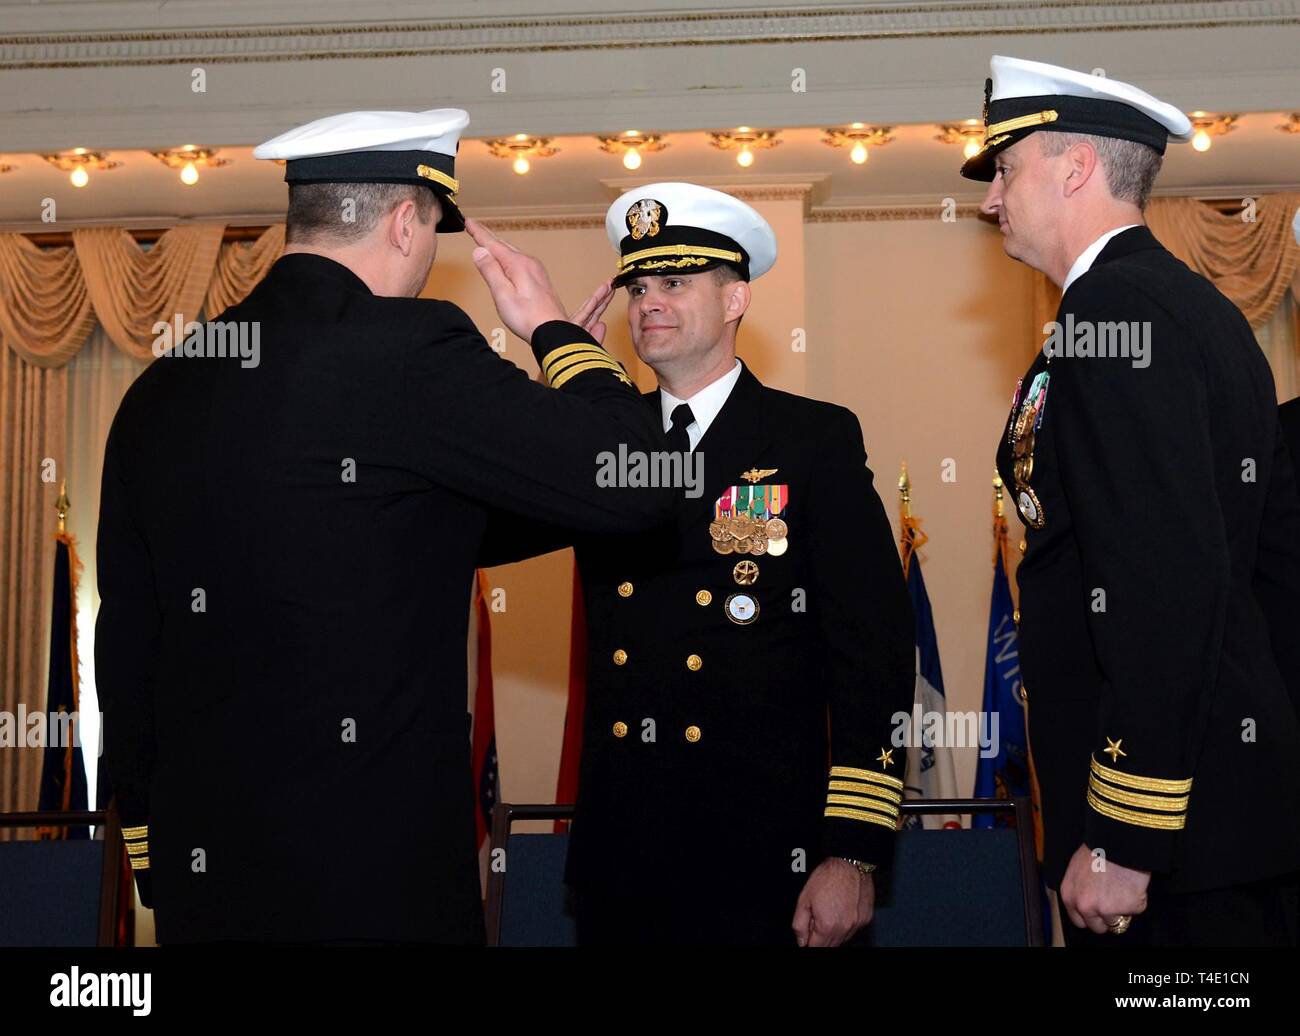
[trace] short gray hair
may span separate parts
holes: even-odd
[[[329,183],[289,184],[289,203],[286,218],[286,244],[326,241],[336,244],[350,244],[365,238],[380,221],[402,203],[409,200],[415,204],[417,218],[421,224],[427,224],[433,216],[434,192],[426,187],[409,183]]]
[[[1078,133],[1043,130],[1038,133],[1041,138],[1042,155],[1055,158],[1076,143],[1088,143],[1094,148],[1105,173],[1107,185],[1112,196],[1116,199],[1134,204],[1142,211],[1146,208],[1157,175],[1162,165],[1163,156],[1149,145],[1117,138]]]

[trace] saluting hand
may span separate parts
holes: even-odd
[[[606,326],[600,318],[614,296],[614,291],[611,280],[607,280],[598,285],[592,295],[567,319],[582,327],[599,343],[603,345]]]
[[[466,229],[477,245],[472,254],[472,259],[488,286],[500,318],[514,334],[529,342],[537,327],[549,321],[567,319],[564,309],[549,281],[549,277],[540,261],[527,255],[503,240],[473,219],[466,219]]]
[[[874,912],[874,880],[870,875],[862,874],[856,866],[843,859],[827,858],[813,871],[798,898],[792,925],[799,946],[839,946],[871,922]]]

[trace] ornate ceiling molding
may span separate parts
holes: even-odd
[[[28,15],[24,22],[44,27],[0,36],[0,70],[76,68],[508,54],[878,40],[1300,25],[1300,2],[1289,0],[1087,2],[1068,0],[1031,4],[1007,1],[999,3],[944,2],[659,12],[630,14],[616,10],[585,15],[415,20],[347,24],[358,8],[353,4],[324,3],[307,7],[286,2],[258,5],[260,15],[284,19],[278,24],[220,26],[239,6],[191,3],[186,11],[191,21],[209,13],[208,26],[87,32],[65,31],[55,23],[101,5],[86,3],[62,4],[47,14]],[[158,23],[158,5],[121,4],[123,22]],[[306,12],[320,24],[296,22]],[[18,22],[16,5],[7,6]]]
[[[873,222],[890,221],[938,221],[944,214],[944,207],[939,204],[928,205],[840,207],[813,209],[806,218],[807,223]],[[952,206],[953,219],[970,219],[979,218],[979,203],[963,203]]]

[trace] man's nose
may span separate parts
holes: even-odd
[[[996,175],[990,183],[984,199],[980,206],[981,212],[990,215],[997,215],[1001,205],[1001,181]]]

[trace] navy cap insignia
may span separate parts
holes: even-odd
[[[632,204],[625,215],[634,240],[655,236],[659,233],[661,220],[666,222],[666,207],[660,202],[654,199],[639,199]]]

